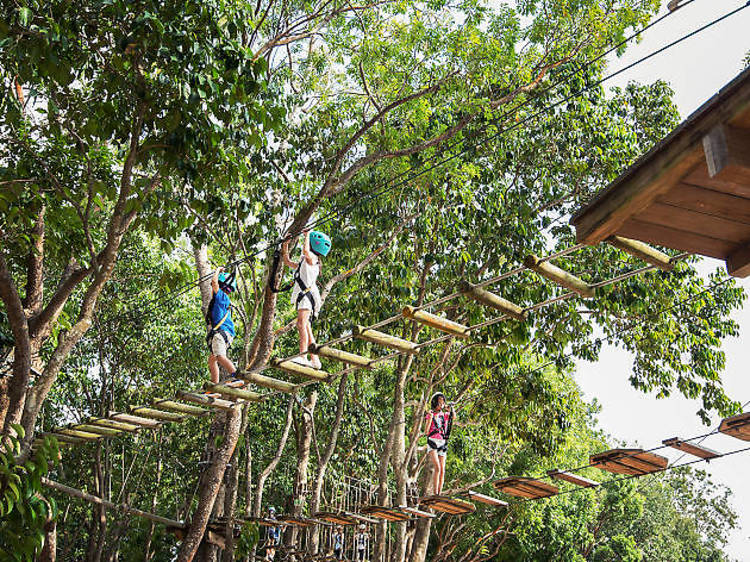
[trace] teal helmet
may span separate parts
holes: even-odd
[[[325,234],[318,231],[311,231],[309,235],[310,247],[315,254],[323,257],[327,256],[331,248],[331,239]]]
[[[227,293],[235,292],[237,285],[234,273],[228,274],[223,272],[219,274],[218,281],[220,289]]]

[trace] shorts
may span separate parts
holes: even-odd
[[[357,560],[360,561],[364,561],[366,552],[364,549],[357,551]]]
[[[447,442],[445,439],[437,438],[428,438],[427,442],[429,449],[437,451],[438,456],[447,456]]]
[[[316,313],[320,311],[322,304],[322,300],[317,289],[314,289],[297,301],[300,292],[295,291],[292,296],[292,301],[296,306],[296,310],[309,310]],[[315,302],[315,306],[313,306],[313,301]]]
[[[212,355],[219,357],[226,357],[227,353],[227,349],[231,344],[234,338],[227,333],[220,330],[219,332],[215,333],[211,340],[210,345]]]

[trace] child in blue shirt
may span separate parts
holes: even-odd
[[[211,282],[213,296],[207,312],[206,318],[208,327],[207,342],[210,353],[208,364],[211,382],[219,383],[219,364],[231,375],[233,381],[237,379],[235,365],[227,356],[227,350],[230,346],[235,336],[235,330],[231,314],[231,302],[229,296],[236,288],[236,282],[233,275],[229,276],[224,272],[224,268],[220,267],[214,272]]]

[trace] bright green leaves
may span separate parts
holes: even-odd
[[[46,476],[50,468],[58,464],[60,453],[56,439],[45,437],[30,458],[21,464],[15,457],[20,451],[20,441],[24,436],[23,427],[13,423],[12,428],[16,434],[4,437],[4,450],[0,452],[0,561],[32,561],[40,551],[44,538],[44,527],[47,521],[56,517],[57,509],[54,499],[46,497],[41,479]]]

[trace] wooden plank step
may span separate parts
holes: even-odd
[[[317,523],[313,520],[308,518],[302,517],[297,517],[290,515],[283,515],[277,518],[279,521],[291,526],[303,527],[304,528],[313,526]]]
[[[522,307],[491,292],[463,280],[460,284],[460,290],[468,297],[487,307],[493,308],[519,321],[525,321],[528,317],[528,313]]]
[[[91,424],[76,424],[70,428],[81,431],[98,434],[104,436],[112,437],[120,435],[123,431],[110,428],[103,427]]]
[[[73,445],[78,445],[86,443],[90,441],[89,439],[80,438],[69,435],[65,435],[52,432],[42,433],[42,437],[54,437],[60,443],[67,443]]]
[[[554,485],[528,477],[506,477],[494,482],[493,486],[501,492],[518,497],[529,499],[539,499],[552,496],[559,493],[559,489]]]
[[[355,326],[353,332],[354,336],[360,339],[373,343],[394,349],[403,353],[410,354],[417,354],[419,350],[416,343],[391,335],[361,326]]]
[[[158,428],[161,424],[159,422],[152,419],[126,413],[121,413],[115,412],[109,414],[109,419],[116,421],[153,429]]]
[[[296,363],[291,360],[281,360],[275,359],[271,361],[272,366],[284,371],[312,380],[315,380],[323,382],[328,382],[333,378],[330,374],[324,371]]]
[[[381,519],[394,522],[407,521],[411,519],[410,515],[406,514],[399,510],[382,506],[370,505],[371,506],[366,506],[361,509],[361,513],[377,519]]]
[[[202,416],[208,413],[206,409],[188,404],[183,404],[172,400],[164,399],[158,399],[151,404],[157,409],[171,412],[193,416]]]
[[[672,262],[670,256],[658,250],[643,242],[619,236],[612,236],[606,240],[611,245],[632,255],[664,271],[670,271],[675,268]]]
[[[77,438],[91,441],[92,440],[97,440],[103,436],[100,434],[94,433],[77,430],[70,428],[59,428],[50,434],[57,436],[61,435],[75,437]]]
[[[738,439],[746,441],[750,441],[750,411],[727,418],[723,419],[718,430],[725,434]]]
[[[324,345],[320,346],[311,343],[310,348],[311,352],[326,358],[338,361],[363,368],[372,369],[371,359],[366,357],[335,348]]]
[[[532,254],[526,257],[523,264],[528,268],[536,272],[540,275],[576,293],[585,298],[593,298],[596,293],[595,289],[579,278],[547,261],[543,261],[538,257]]]
[[[404,512],[408,514],[423,518],[430,519],[437,517],[435,514],[420,510],[414,507],[406,506],[400,506],[399,509]]]
[[[163,411],[146,406],[132,406],[130,409],[131,412],[137,415],[162,421],[171,422],[180,422],[186,419],[184,415]]]
[[[134,424],[130,424],[113,420],[107,418],[103,418],[91,417],[87,422],[87,423],[95,425],[117,429],[128,432],[135,432],[139,430],[140,426]]]
[[[378,524],[379,520],[357,513],[345,511],[344,514],[357,520],[364,523],[371,524]]]
[[[241,376],[246,381],[268,389],[289,393],[294,393],[298,390],[299,385],[282,380],[270,377],[257,373],[242,373]]]
[[[460,515],[474,512],[477,508],[472,503],[445,495],[433,495],[420,500],[419,505],[452,515]]]
[[[568,472],[557,470],[550,470],[546,473],[552,478],[565,481],[582,487],[595,487],[599,485],[599,482]]]
[[[708,448],[695,443],[683,441],[677,437],[664,440],[661,442],[665,445],[700,458],[707,459],[717,458],[721,456],[719,453]]]
[[[402,310],[402,317],[409,319],[451,335],[462,338],[469,338],[470,331],[468,327],[440,316],[416,308],[412,306],[405,306]]]
[[[494,506],[499,507],[504,507],[508,505],[505,501],[473,491],[474,490],[470,490],[466,492],[470,500],[480,502],[485,504]]]
[[[357,523],[357,519],[348,515],[343,512],[329,512],[321,511],[323,512],[318,512],[313,515],[314,518],[320,520],[330,523],[345,526],[353,525]]]
[[[221,396],[229,397],[232,399],[239,399],[251,402],[258,402],[263,399],[263,395],[249,390],[228,386],[224,384],[217,384],[208,382],[204,386],[205,389],[223,395]]]
[[[209,396],[202,394],[187,392],[178,389],[175,396],[180,400],[197,404],[212,408],[215,408],[225,410],[230,410],[237,406],[235,402]]]
[[[639,449],[614,449],[590,456],[590,464],[598,468],[617,474],[625,474],[638,476],[660,471],[665,469],[668,465],[668,459],[662,456]]]

